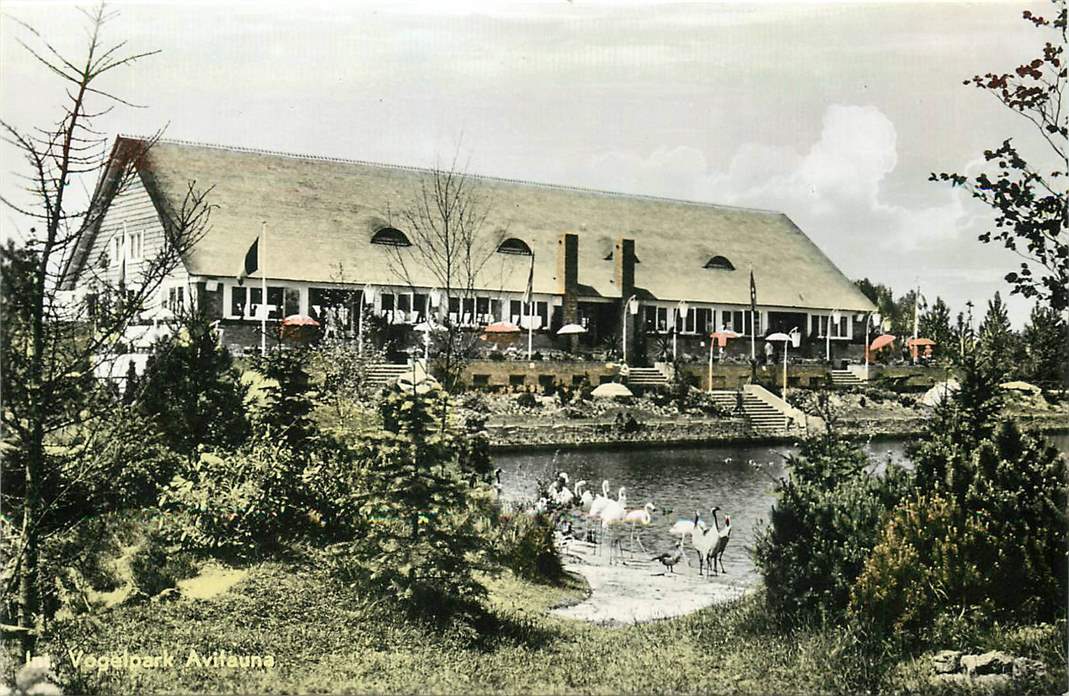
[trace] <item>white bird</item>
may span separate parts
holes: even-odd
[[[714,574],[716,571],[716,564],[719,559],[720,572],[725,572],[723,564],[722,557],[730,539],[731,529],[731,525],[730,516],[725,515],[725,524],[724,528],[720,529],[716,516],[716,507],[713,511],[714,523],[717,527],[718,543],[711,553]]]
[[[602,540],[609,538],[609,562],[611,566],[614,548],[618,543],[616,536],[616,528],[622,523],[627,513],[626,504],[626,487],[620,487],[617,500],[610,499],[600,512],[600,517],[602,525]],[[610,531],[613,533],[610,539],[609,537]]]
[[[678,519],[669,530],[670,534],[678,538],[678,545],[680,549],[683,549],[687,535],[691,535],[696,525],[702,526],[704,529],[704,525],[700,520],[700,513],[696,511],[694,519]],[[689,568],[689,558],[684,552],[682,558]]]
[[[594,497],[588,512],[588,517],[592,519],[598,519],[603,508],[611,499],[609,496],[609,491],[610,485],[608,480],[603,480],[602,485],[602,492]]]
[[[594,500],[594,496],[586,487],[587,482],[585,480],[581,480],[576,485],[575,493],[579,501],[582,508],[586,510],[590,509]]]
[[[652,520],[652,514],[656,509],[653,503],[647,502],[643,508],[635,509],[628,511],[624,518],[624,522],[630,525],[630,546],[633,554],[633,548],[636,535],[636,528],[639,524],[646,526],[650,524]],[[639,546],[645,554],[646,551],[640,536],[638,538]]]
[[[692,544],[699,556],[699,575],[703,575],[703,570],[708,560],[710,555],[719,543],[719,533],[717,529],[704,529],[697,525],[697,520],[692,532]],[[714,519],[715,521],[715,512],[720,508],[713,508]]]

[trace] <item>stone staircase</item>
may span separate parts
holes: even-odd
[[[669,381],[665,374],[656,368],[630,367],[628,373],[627,382],[628,386],[636,386],[645,389],[661,387],[668,387]]]
[[[836,387],[846,387],[863,386],[864,382],[853,372],[849,370],[837,370],[833,369],[829,371],[831,377],[832,385]]]
[[[412,368],[410,365],[398,364],[381,363],[368,366],[368,378],[370,386],[376,389],[383,388],[394,384],[403,374],[412,372]]]
[[[751,393],[743,392],[743,411],[750,421],[755,432],[767,435],[787,435],[787,417],[774,407]],[[728,390],[718,390],[710,393],[711,397],[718,406],[730,413],[735,410],[737,401],[737,392]]]

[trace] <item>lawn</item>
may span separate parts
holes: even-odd
[[[246,579],[212,599],[184,600],[119,607],[54,624],[54,637],[44,649],[64,658],[59,666],[69,691],[122,694],[164,692],[521,693],[803,693],[909,689],[925,670],[922,662],[866,659],[844,631],[828,629],[782,634],[768,620],[759,594],[680,618],[615,630],[554,617],[546,609],[582,599],[587,589],[579,580],[553,586],[522,582],[507,572],[482,577],[490,591],[487,617],[477,626],[439,626],[403,617],[354,587],[342,587],[318,570],[291,561],[274,561],[251,566]],[[1065,690],[1064,625],[994,632],[973,642],[975,648],[999,648],[1045,661],[1052,671],[1047,682],[1036,685],[1037,694]],[[74,670],[66,654],[157,654],[169,650],[175,657],[175,668],[99,670]],[[274,656],[273,669],[186,666],[191,648],[202,658],[218,654]]]

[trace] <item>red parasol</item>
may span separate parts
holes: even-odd
[[[907,346],[911,347],[916,346],[935,346],[936,342],[931,339],[927,338],[912,338],[907,341]]]
[[[320,325],[318,321],[309,316],[301,314],[294,314],[284,318],[282,322],[282,326],[304,326],[317,327]]]
[[[500,334],[519,333],[521,330],[519,326],[510,322],[502,321],[487,325],[484,329],[484,333],[489,334]]]
[[[874,339],[869,347],[869,351],[877,351],[892,344],[896,339],[895,335],[886,334],[877,337]]]
[[[710,338],[716,342],[718,346],[722,347],[726,346],[728,340],[737,338],[741,335],[731,330],[724,330],[720,331],[717,331],[710,334]]]

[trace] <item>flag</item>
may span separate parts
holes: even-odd
[[[243,285],[244,280],[253,273],[257,271],[259,267],[258,250],[259,237],[257,237],[248,250],[245,256],[242,270],[237,277],[237,282],[239,286]]]
[[[531,264],[525,292],[523,298],[523,302],[526,304],[531,302],[533,295],[533,283],[534,261],[534,256],[532,253],[531,260]]]
[[[750,271],[750,289],[751,311],[756,313],[757,309],[757,298],[754,274],[752,268]]]

